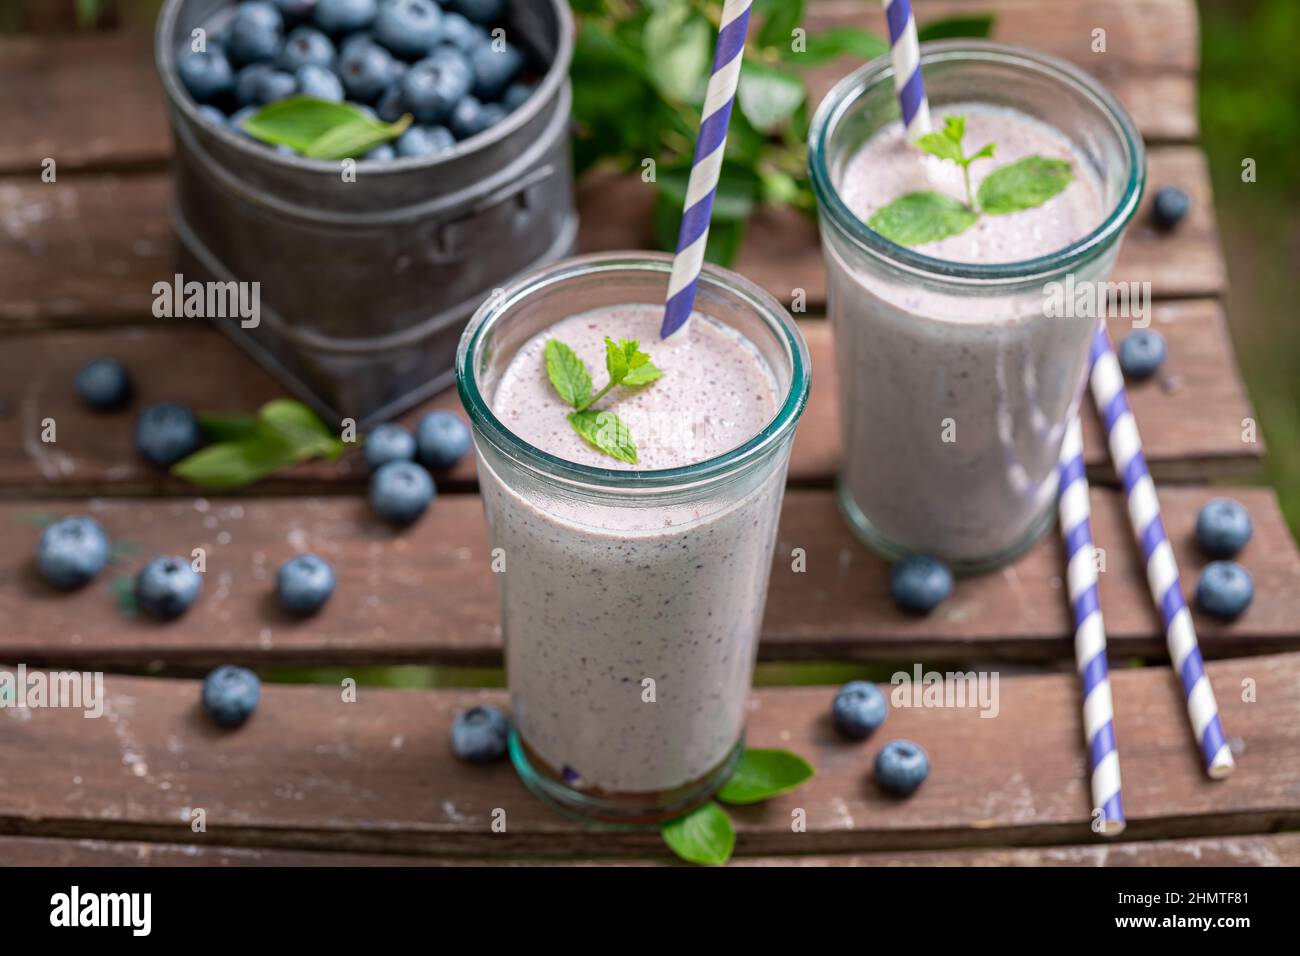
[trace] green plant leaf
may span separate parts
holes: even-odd
[[[961,203],[947,196],[931,191],[907,193],[877,211],[866,224],[885,238],[904,246],[914,246],[939,240],[960,233],[971,226],[978,218],[977,214]]]
[[[656,88],[668,99],[683,102],[695,102],[701,99],[710,67],[712,51],[712,28],[708,21],[687,4],[671,1],[653,12],[645,24],[643,37],[645,58],[650,77]]]
[[[958,163],[963,161],[963,155],[959,140],[955,140],[939,132],[928,132],[919,137],[916,141],[916,145],[925,152],[940,158]]]
[[[619,344],[606,335],[605,339],[606,353],[606,366],[611,382],[616,385],[622,382],[628,373],[629,369],[629,356],[627,351],[620,342]],[[635,347],[636,343],[632,343],[633,347],[631,351],[635,353]]]
[[[107,0],[76,0],[75,8],[78,27],[84,30],[93,29],[97,24],[99,18],[107,4]]]
[[[305,457],[314,454],[328,454],[338,439],[309,407],[302,403],[288,399],[279,399],[266,403],[259,412],[258,421],[261,426]]]
[[[753,170],[729,161],[723,163],[711,213],[711,222],[727,219],[744,219],[754,211],[762,181]],[[689,167],[660,171],[656,183],[659,193],[675,205],[679,219],[683,211],[689,180]],[[674,243],[677,237],[674,228],[672,239]]]
[[[804,0],[758,0],[754,5],[754,11],[763,17],[762,24],[757,36],[757,43],[759,47],[789,50],[792,43],[792,32],[802,21],[805,5]]]
[[[294,96],[265,106],[243,122],[243,128],[258,140],[276,145],[286,145],[302,153],[324,135],[337,127],[361,120],[373,121],[353,104],[333,102],[304,96]]]
[[[408,114],[391,124],[371,119],[363,114],[359,119],[334,127],[314,141],[303,153],[308,158],[331,160],[362,157],[371,150],[400,136],[412,124],[412,117]]]
[[[814,775],[814,768],[800,756],[784,750],[745,748],[733,774],[718,794],[718,799],[725,803],[743,805],[761,802],[795,789]]]
[[[585,364],[579,356],[568,346],[556,339],[551,339],[546,342],[545,351],[545,361],[548,378],[562,400],[576,409],[589,400],[592,393],[592,380]]]
[[[640,387],[652,383],[662,377],[662,371],[649,362],[638,367],[630,369],[621,384],[625,387]]]
[[[806,39],[805,49],[801,51],[785,49],[781,56],[793,65],[802,68],[817,66],[843,55],[850,55],[865,62],[887,53],[889,49],[888,42],[881,37],[855,27],[841,26],[818,35],[809,35]]]
[[[594,447],[608,455],[630,464],[637,464],[637,448],[625,423],[612,412],[601,410],[587,409],[570,413],[567,417],[574,430]]]
[[[735,846],[735,832],[729,816],[717,803],[709,802],[682,818],[663,824],[661,828],[662,838],[675,855],[688,862],[706,865],[724,865],[730,858]]]
[[[995,18],[991,15],[970,15],[953,17],[932,21],[918,28],[918,41],[923,42],[951,38],[970,37],[982,38],[990,36]]]
[[[256,418],[252,416],[219,414],[198,414],[198,420],[203,431],[207,438],[215,442],[239,440],[254,437],[258,432],[258,423]]]
[[[773,132],[790,118],[806,98],[806,88],[801,80],[779,70],[746,61],[742,66],[737,93],[737,103],[742,113],[757,131],[769,134]]]
[[[978,200],[982,211],[992,215],[1000,215],[1036,207],[1046,202],[1065,189],[1074,178],[1069,163],[1063,160],[1032,156],[998,168],[983,180],[977,191]]]
[[[299,460],[297,452],[287,443],[261,436],[256,438],[217,443],[194,453],[172,467],[171,473],[205,488],[226,489],[247,485]]]

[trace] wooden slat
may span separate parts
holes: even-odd
[[[554,813],[526,793],[507,763],[467,768],[451,757],[447,730],[455,712],[476,702],[504,703],[504,692],[423,692],[362,689],[356,703],[345,703],[336,687],[270,686],[250,724],[234,733],[217,730],[198,712],[198,682],[108,676],[105,716],[89,720],[73,709],[3,710],[0,762],[24,772],[0,776],[0,832],[10,835],[82,837],[321,850],[470,856],[664,855],[656,832],[590,830]],[[782,746],[807,756],[819,773],[800,790],[760,806],[733,809],[740,856],[1094,843],[1076,677],[1060,674],[1001,680],[999,719],[984,719],[970,709],[894,709],[876,741],[853,745],[837,738],[827,718],[832,688],[766,689],[751,696],[747,738],[754,746]],[[1117,734],[1123,758],[1127,840],[1267,833],[1300,825],[1300,692],[1300,655],[1213,662],[1207,669],[1239,758],[1234,776],[1214,783],[1204,775],[1177,682],[1165,669],[1121,670],[1113,674]],[[901,801],[882,797],[870,781],[870,761],[884,738],[913,738],[929,751],[933,774],[914,797]],[[193,808],[205,810],[206,834],[191,830]],[[1258,689],[1257,701],[1243,703],[1239,689],[1247,679]],[[807,832],[791,831],[796,807],[805,812]],[[493,814],[505,811],[505,832],[492,832]]]
[[[192,493],[194,488],[169,478],[143,461],[133,449],[134,412],[103,415],[90,412],[78,401],[71,385],[78,369],[93,358],[112,354],[132,369],[137,388],[136,409],[151,401],[174,400],[204,412],[250,413],[285,391],[264,371],[226,338],[191,320],[177,319],[149,327],[12,335],[0,346],[0,497],[94,494]],[[1130,396],[1152,470],[1158,480],[1200,480],[1253,473],[1262,459],[1263,444],[1242,441],[1242,420],[1254,415],[1234,364],[1222,309],[1213,301],[1160,303],[1154,311],[1153,322],[1169,341],[1170,359],[1159,381],[1132,387]],[[837,403],[837,376],[828,322],[803,321],[814,370],[812,396],[795,441],[790,478],[797,485],[828,485],[837,471],[841,450]],[[367,476],[358,452],[331,464],[314,464],[287,471],[249,489],[250,494],[295,494],[328,490],[359,491]],[[1094,414],[1085,416],[1087,458],[1095,480],[1115,480]],[[401,419],[412,426],[430,408],[461,410],[454,390],[447,390]],[[467,489],[475,483],[472,459],[438,479],[444,489]],[[43,420],[55,420],[57,443],[40,442]],[[1130,330],[1125,319],[1110,325],[1117,341]]]
[[[318,664],[411,663],[500,664],[499,613],[481,504],[475,496],[443,496],[418,526],[405,533],[391,531],[372,517],[363,498],[29,501],[0,504],[0,528],[7,545],[0,556],[0,660],[103,663],[107,666],[206,665],[230,661]],[[958,581],[953,597],[930,617],[916,619],[894,609],[888,597],[886,564],[853,538],[828,491],[791,491],[787,496],[774,561],[760,654],[764,659],[958,659],[989,654],[1038,659],[1067,659],[1072,656],[1071,627],[1062,577],[1064,560],[1057,534],[1048,534],[1021,562],[998,573]],[[1234,625],[1217,624],[1196,615],[1203,649],[1208,657],[1300,648],[1300,558],[1270,490],[1241,488],[1230,492],[1251,510],[1258,530],[1240,560],[1254,577],[1257,594],[1253,607]],[[1093,535],[1107,556],[1100,593],[1113,654],[1163,656],[1164,643],[1119,493],[1093,489]],[[91,513],[125,553],[90,587],[71,595],[53,592],[36,575],[33,558],[42,522],[66,513]],[[167,626],[117,611],[117,592],[146,560],[157,554],[189,555],[197,546],[206,549],[205,594],[185,619]],[[278,612],[272,594],[277,566],[300,550],[313,550],[334,564],[340,590],[320,615],[304,622]],[[1190,537],[1197,509],[1215,493],[1212,489],[1166,487],[1161,493],[1165,520],[1190,596],[1203,563]],[[794,573],[790,556],[795,547],[806,551],[807,572]]]
[[[1102,843],[1070,846],[858,853],[831,855],[736,858],[731,865],[741,867],[831,866],[835,867],[974,866],[1166,867],[1171,866],[1300,866],[1300,834],[1284,834]],[[0,866],[143,866],[290,867],[313,866],[347,867],[370,866],[539,866],[670,865],[674,862],[662,857],[585,859],[579,860],[420,857],[407,855],[323,852],[267,848],[103,840],[26,837],[0,837]]]
[[[0,40],[0,116],[6,117],[6,136],[0,146],[0,172],[38,169],[44,157],[55,157],[64,170],[160,163],[170,152],[162,95],[154,68],[151,35],[144,30],[83,36],[6,37]],[[974,6],[968,1],[920,2],[916,5],[920,23],[958,13],[989,12],[997,16],[994,39],[1030,46],[1072,60],[1102,78],[1132,112],[1144,135],[1156,140],[1189,139],[1196,135],[1193,80],[1198,48],[1195,11],[1190,0],[1103,0],[1086,5],[1029,3],[1024,0],[986,0]],[[884,20],[876,6],[851,0],[813,3],[803,25],[813,32],[843,24],[863,25],[883,36]],[[815,71],[809,81],[816,101],[834,79],[855,65],[846,59]],[[1107,53],[1090,52],[1091,33],[1094,28],[1107,29]],[[106,97],[111,97],[112,109],[101,108]]]

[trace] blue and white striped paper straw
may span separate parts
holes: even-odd
[[[1074,619],[1076,664],[1082,683],[1084,736],[1089,758],[1091,794],[1094,810],[1102,812],[1102,834],[1109,836],[1122,832],[1125,826],[1122,803],[1120,767],[1114,727],[1113,701],[1109,682],[1106,639],[1099,598],[1095,552],[1090,521],[1089,488],[1085,472],[1081,429],[1076,416],[1067,428],[1059,460],[1059,520],[1066,551],[1068,592]]]
[[[693,309],[698,279],[704,259],[712,207],[722,166],[731,111],[739,80],[752,0],[726,0],[721,17],[711,75],[707,86],[700,131],[688,182],[683,216],[670,278],[660,336],[666,338],[686,323]]]
[[[1099,325],[1092,342],[1091,392],[1105,429],[1112,461],[1125,490],[1131,527],[1142,549],[1151,596],[1161,613],[1171,663],[1180,677],[1190,719],[1209,776],[1216,779],[1229,775],[1235,765],[1221,725],[1216,699],[1204,668],[1190,612],[1185,602],[1176,561],[1162,521],[1155,486],[1149,474],[1135,420],[1128,405],[1122,374],[1104,325]]]
[[[921,72],[919,45],[916,27],[909,0],[883,0],[890,39],[895,84],[908,140],[912,141],[931,130],[931,120]]]

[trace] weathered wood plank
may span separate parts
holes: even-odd
[[[411,663],[500,664],[499,614],[484,520],[477,496],[442,496],[418,526],[403,534],[379,524],[362,498],[27,501],[0,504],[0,532],[8,545],[0,555],[0,660],[101,663],[106,666],[205,665],[229,661],[316,664]],[[1049,534],[1021,562],[998,573],[959,581],[952,598],[930,617],[917,619],[896,610],[888,598],[887,565],[853,538],[828,491],[792,491],[787,495],[774,563],[760,654],[764,659],[958,659],[987,655],[1040,659],[1069,659],[1072,629],[1063,584],[1064,558],[1057,534]],[[1225,626],[1196,615],[1206,656],[1237,655],[1300,647],[1300,557],[1269,489],[1241,488],[1230,492],[1251,510],[1258,530],[1240,560],[1256,580],[1256,601],[1240,621]],[[1119,493],[1093,489],[1094,536],[1107,557],[1100,592],[1112,653],[1162,656],[1164,644]],[[67,513],[90,513],[125,553],[90,587],[71,595],[54,592],[38,578],[32,561],[42,522]],[[206,550],[205,594],[185,618],[168,626],[118,612],[117,592],[143,563],[156,554],[188,555],[198,546]],[[338,593],[320,615],[304,622],[280,613],[272,596],[277,566],[303,549],[332,561],[339,580]],[[1162,507],[1190,598],[1203,559],[1190,539],[1196,513],[1213,489],[1168,487],[1161,491]],[[790,554],[804,548],[807,571],[794,572]]]
[[[1155,866],[1300,866],[1300,834],[1284,834],[1102,843],[1072,846],[883,852],[781,857],[737,857],[731,865],[740,867],[803,866],[811,867],[990,866],[1150,867]],[[0,837],[0,866],[161,866],[274,867],[443,866],[452,867],[464,865],[539,866],[672,865],[673,861],[662,857],[585,859],[581,860],[427,857],[387,854],[321,852],[268,848],[39,837]]]
[[[193,320],[176,319],[146,327],[9,335],[0,349],[0,497],[96,494],[188,493],[193,489],[147,465],[133,450],[134,413],[95,414],[80,404],[71,386],[77,370],[93,358],[112,354],[133,370],[137,391],[135,410],[150,401],[175,400],[206,412],[249,413],[284,392],[265,371],[225,338]],[[1259,468],[1263,444],[1243,441],[1242,421],[1254,414],[1235,368],[1222,310],[1216,302],[1201,300],[1158,304],[1152,320],[1169,341],[1170,359],[1159,381],[1132,387],[1131,399],[1154,475],[1161,480],[1199,480],[1248,474]],[[802,323],[815,370],[811,400],[797,435],[790,476],[797,485],[827,485],[836,473],[841,452],[837,403],[837,377],[828,322],[810,320]],[[335,463],[306,465],[275,476],[249,490],[255,494],[297,494],[328,490],[360,490],[366,477],[358,452]],[[1088,460],[1096,480],[1115,480],[1094,414],[1085,417]],[[442,488],[462,489],[474,486],[474,463],[468,459],[439,481]],[[411,425],[430,408],[460,409],[454,390],[447,390],[401,419]],[[40,442],[43,420],[55,420],[57,443]],[[1127,320],[1117,320],[1110,326],[1117,340],[1129,331]]]
[[[233,733],[216,730],[198,712],[198,682],[107,676],[105,716],[89,720],[71,709],[3,710],[0,761],[25,771],[0,777],[0,833],[22,835],[474,857],[664,855],[657,832],[594,832],[551,812],[523,789],[508,764],[467,767],[451,757],[447,730],[455,712],[476,702],[504,703],[504,692],[431,692],[363,690],[355,703],[344,703],[336,687],[270,686],[250,724]],[[870,780],[869,766],[880,740],[850,745],[837,737],[826,719],[832,688],[769,689],[751,695],[747,738],[755,745],[783,746],[807,756],[819,773],[805,788],[764,805],[733,809],[740,856],[1098,843],[1089,828],[1090,807],[1076,678],[1062,674],[1001,680],[999,719],[983,719],[972,709],[893,709],[881,737],[914,739],[928,750],[934,768],[928,782],[908,801],[884,798]],[[1207,667],[1238,755],[1237,771],[1225,782],[1206,779],[1189,731],[1178,682],[1162,667],[1113,674],[1117,735],[1123,758],[1128,839],[1146,839],[1257,834],[1300,825],[1300,782],[1293,772],[1300,755],[1300,655],[1221,661]],[[1245,680],[1256,682],[1258,700],[1245,704],[1238,689]],[[206,834],[191,832],[193,809],[205,810]],[[805,811],[807,832],[791,832],[791,813]],[[491,832],[496,809],[505,811],[506,832]]]

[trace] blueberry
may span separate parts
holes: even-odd
[[[435,495],[435,485],[429,473],[420,465],[406,461],[394,461],[383,465],[375,471],[370,480],[369,501],[376,514],[383,519],[397,525],[408,525],[414,522],[425,512]]]
[[[495,43],[480,44],[469,55],[474,75],[473,93],[483,101],[497,100],[522,69],[524,64],[523,56],[519,49],[508,43],[502,43],[500,50]]]
[[[109,553],[108,540],[100,525],[91,518],[75,516],[62,519],[46,528],[39,541],[37,553],[38,570],[45,581],[60,589],[71,590],[83,586],[95,577],[107,564]]]
[[[341,54],[339,61],[339,72],[349,97],[369,103],[378,98],[394,79],[394,61],[392,55],[382,47],[372,43],[354,45]]]
[[[223,665],[211,671],[203,682],[201,699],[203,710],[219,725],[230,728],[240,726],[252,715],[260,700],[260,680],[251,670],[233,665]]]
[[[272,60],[279,55],[283,45],[283,16],[273,4],[259,0],[251,0],[238,5],[230,22],[227,43],[227,52],[236,63],[243,64]]]
[[[1167,357],[1167,348],[1164,338],[1159,332],[1149,329],[1141,329],[1131,333],[1121,341],[1118,352],[1118,360],[1122,371],[1126,378],[1137,381],[1148,379],[1157,372]]]
[[[910,555],[896,562],[891,570],[890,589],[891,595],[897,606],[910,612],[924,614],[934,609],[951,595],[954,577],[948,567],[938,560],[922,555]]]
[[[200,447],[202,439],[199,424],[190,410],[178,404],[167,402],[148,405],[141,411],[136,424],[136,445],[145,458],[156,465],[167,467],[191,454]]]
[[[1166,231],[1173,229],[1189,212],[1191,205],[1191,199],[1185,191],[1175,186],[1167,185],[1157,190],[1153,203],[1152,214],[1154,223],[1159,230]]]
[[[877,755],[874,766],[877,785],[886,792],[898,796],[909,796],[917,790],[927,777],[930,769],[927,753],[917,744],[908,740],[895,740],[886,744]]]
[[[297,91],[297,82],[294,75],[274,68],[268,64],[258,63],[244,67],[238,74],[236,86],[236,98],[241,106],[260,106],[289,97]]]
[[[392,461],[411,461],[415,458],[416,448],[415,439],[409,431],[400,425],[390,423],[378,426],[366,436],[363,448],[363,454],[367,464],[372,469],[376,469]]]
[[[483,104],[475,96],[466,96],[455,105],[448,120],[448,126],[455,137],[459,140],[465,140],[484,131],[504,119],[507,113],[498,103]]]
[[[254,139],[243,126],[243,122],[255,115],[262,108],[258,106],[247,106],[233,113],[228,119],[228,124],[233,131],[249,139]]]
[[[96,410],[107,411],[119,409],[129,401],[132,391],[131,379],[128,370],[114,358],[100,358],[92,361],[80,369],[75,378],[75,389],[78,396],[86,405]]]
[[[379,9],[374,25],[374,34],[376,41],[398,56],[417,58],[428,55],[442,37],[442,11],[432,0],[388,0]]]
[[[317,4],[317,0],[271,0],[281,13],[286,22],[297,22],[308,18],[312,15]]]
[[[371,45],[375,43],[372,31],[364,30],[353,33],[342,39],[338,47],[338,56],[340,57],[353,48],[367,45]]]
[[[468,426],[454,413],[446,411],[434,411],[425,416],[420,422],[416,430],[417,460],[429,470],[440,470],[452,467],[468,453],[471,445],[471,435]]]
[[[414,116],[417,123],[424,125],[440,123],[450,114],[453,107],[468,94],[473,84],[473,71],[466,57],[451,46],[441,46],[429,57],[414,64],[403,79],[403,91],[406,107]]]
[[[501,99],[501,105],[509,112],[515,111],[531,97],[535,87],[525,83],[517,82],[511,84],[506,90]]]
[[[349,33],[369,26],[376,17],[378,6],[376,0],[319,0],[314,14],[316,22],[320,28],[331,34]]]
[[[835,696],[832,707],[832,715],[834,726],[842,735],[852,739],[865,739],[887,718],[888,706],[885,696],[875,684],[866,681],[856,680],[844,685]]]
[[[393,146],[389,144],[381,144],[362,156],[362,160],[388,162],[396,159],[396,153]]]
[[[392,81],[378,99],[375,105],[375,113],[378,118],[390,123],[395,122],[401,118],[406,112],[401,79]]]
[[[279,570],[277,577],[277,597],[282,608],[293,614],[305,616],[315,613],[325,604],[334,592],[336,581],[334,572],[329,563],[313,554],[301,554],[284,563]]]
[[[216,125],[224,126],[227,122],[227,115],[220,109],[211,105],[201,105],[198,111],[203,118]]]
[[[1205,566],[1201,574],[1196,591],[1196,602],[1204,612],[1220,619],[1231,620],[1241,615],[1253,600],[1254,590],[1252,578],[1244,568],[1232,561],[1214,561]]]
[[[202,588],[201,576],[183,558],[172,556],[157,557],[143,568],[135,579],[134,591],[137,604],[146,613],[161,620],[172,620],[184,614],[193,604],[199,595]]]
[[[1202,550],[1212,558],[1226,559],[1235,556],[1249,541],[1253,532],[1253,522],[1246,508],[1234,499],[1216,498],[1207,503],[1198,514],[1195,529],[1195,537]]]
[[[299,68],[295,76],[298,90],[302,95],[332,102],[341,102],[344,98],[344,89],[337,75],[328,69],[317,65],[308,64]]]
[[[442,42],[451,44],[465,54],[469,54],[479,46],[490,42],[487,32],[480,27],[472,23],[461,14],[453,12],[448,12],[443,15],[441,24]]]
[[[222,47],[215,43],[209,43],[205,52],[197,52],[188,47],[182,49],[177,55],[177,71],[182,83],[193,98],[200,103],[206,103],[230,91],[234,85],[234,71]]]
[[[510,727],[508,719],[498,708],[487,706],[476,706],[457,715],[453,723],[451,734],[452,748],[456,757],[464,761],[474,763],[486,763],[499,759],[506,752]]]
[[[289,34],[278,62],[279,67],[291,72],[297,72],[301,67],[309,65],[332,69],[337,55],[334,45],[325,34],[311,27],[300,25]]]
[[[396,142],[396,150],[399,157],[406,158],[431,156],[453,148],[455,144],[455,138],[446,128],[439,126],[416,126],[408,129]]]
[[[506,0],[449,0],[448,5],[454,10],[470,20],[480,24],[488,24],[500,19],[505,12]]]

